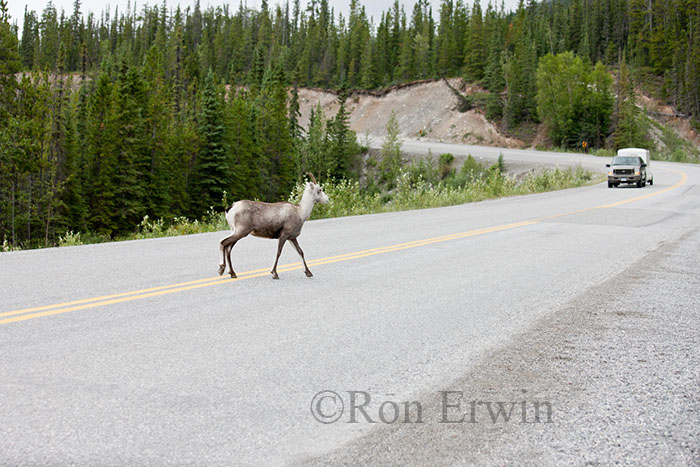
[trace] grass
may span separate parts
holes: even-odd
[[[370,193],[363,190],[357,181],[340,180],[324,183],[324,191],[329,195],[329,204],[316,206],[312,214],[313,219],[337,217],[449,206],[508,196],[521,195],[572,188],[597,183],[603,180],[602,175],[594,175],[580,168],[563,170],[556,169],[538,173],[532,172],[519,181],[496,170],[490,169],[482,176],[462,185],[448,182],[429,183],[420,176],[412,177],[410,172],[402,170],[398,178],[395,188],[389,193]],[[298,202],[303,192],[303,185],[298,185],[290,197],[290,202]]]
[[[112,238],[112,236],[69,231],[59,237],[58,246],[60,247],[129,240],[166,237],[211,232],[225,230],[229,228],[223,212],[216,212],[212,208],[202,220],[191,220],[185,217],[176,217],[168,222],[162,218],[152,219],[146,215],[133,233]],[[0,251],[10,251],[2,248]]]

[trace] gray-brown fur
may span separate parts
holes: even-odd
[[[278,239],[278,247],[276,259],[271,273],[274,279],[279,278],[276,270],[280,254],[287,239],[292,243],[302,259],[307,277],[312,277],[312,273],[306,264],[303,252],[298,243],[297,238],[301,231],[304,223],[311,213],[313,206],[316,202],[327,203],[328,198],[316,181],[312,174],[308,174],[313,182],[307,182],[305,191],[299,205],[285,202],[272,203],[244,200],[236,202],[227,213],[226,217],[232,231],[230,235],[220,241],[221,263],[218,270],[220,275],[225,272],[227,259],[231,277],[236,278],[231,261],[231,251],[236,242],[249,234],[265,238]]]

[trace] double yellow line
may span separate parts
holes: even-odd
[[[165,295],[227,283],[262,277],[269,275],[268,268],[263,268],[240,273],[237,279],[218,276],[202,279],[89,298],[42,306],[21,309],[0,313],[0,325],[81,310]],[[676,188],[686,183],[688,177],[683,172],[667,169],[681,175],[681,180],[674,185],[661,190],[618,202],[536,219],[430,238],[370,249],[308,261],[309,266],[316,266],[345,261],[448,241],[518,228],[531,225],[537,224],[543,221],[587,211],[614,207],[663,194]],[[302,269],[301,261],[280,266],[277,272],[284,272]]]
[[[16,310],[0,313],[0,324],[5,324],[86,309],[147,298],[154,297],[227,283],[245,280],[269,275],[269,270],[265,268],[248,271],[239,274],[237,279],[219,276],[138,290],[49,305]],[[536,221],[522,222],[448,235],[383,247],[365,250],[309,261],[309,266],[315,266],[345,261],[422,246],[445,241],[515,228],[536,223]],[[302,269],[302,262],[295,262],[278,267],[278,272],[284,272]]]

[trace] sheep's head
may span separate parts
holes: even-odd
[[[328,203],[329,199],[327,195],[316,181],[315,177],[310,172],[306,172],[312,181],[306,183],[306,191],[311,195],[314,202],[324,204]]]

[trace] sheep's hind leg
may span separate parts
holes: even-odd
[[[282,249],[284,245],[288,238],[284,236],[280,236],[278,243],[278,247],[276,259],[273,268],[271,272],[273,280],[274,279],[279,279],[279,277],[276,269],[277,269],[278,262]]]
[[[288,240],[290,240],[297,251],[301,257],[305,268],[305,273],[307,277],[313,277],[313,275],[309,269],[305,261],[304,254],[296,238],[291,238]]]
[[[231,252],[237,241],[246,236],[251,232],[249,231],[242,234],[233,234],[222,241],[223,248],[225,253],[225,257],[228,261],[229,270],[230,272],[231,278],[237,278],[232,266],[231,256]],[[224,265],[224,271],[225,269],[225,263]]]
[[[219,248],[220,256],[219,275],[222,275],[225,271],[226,266],[225,261],[225,254],[224,241],[231,237],[233,233],[232,234],[228,236],[221,239],[220,242]]]

